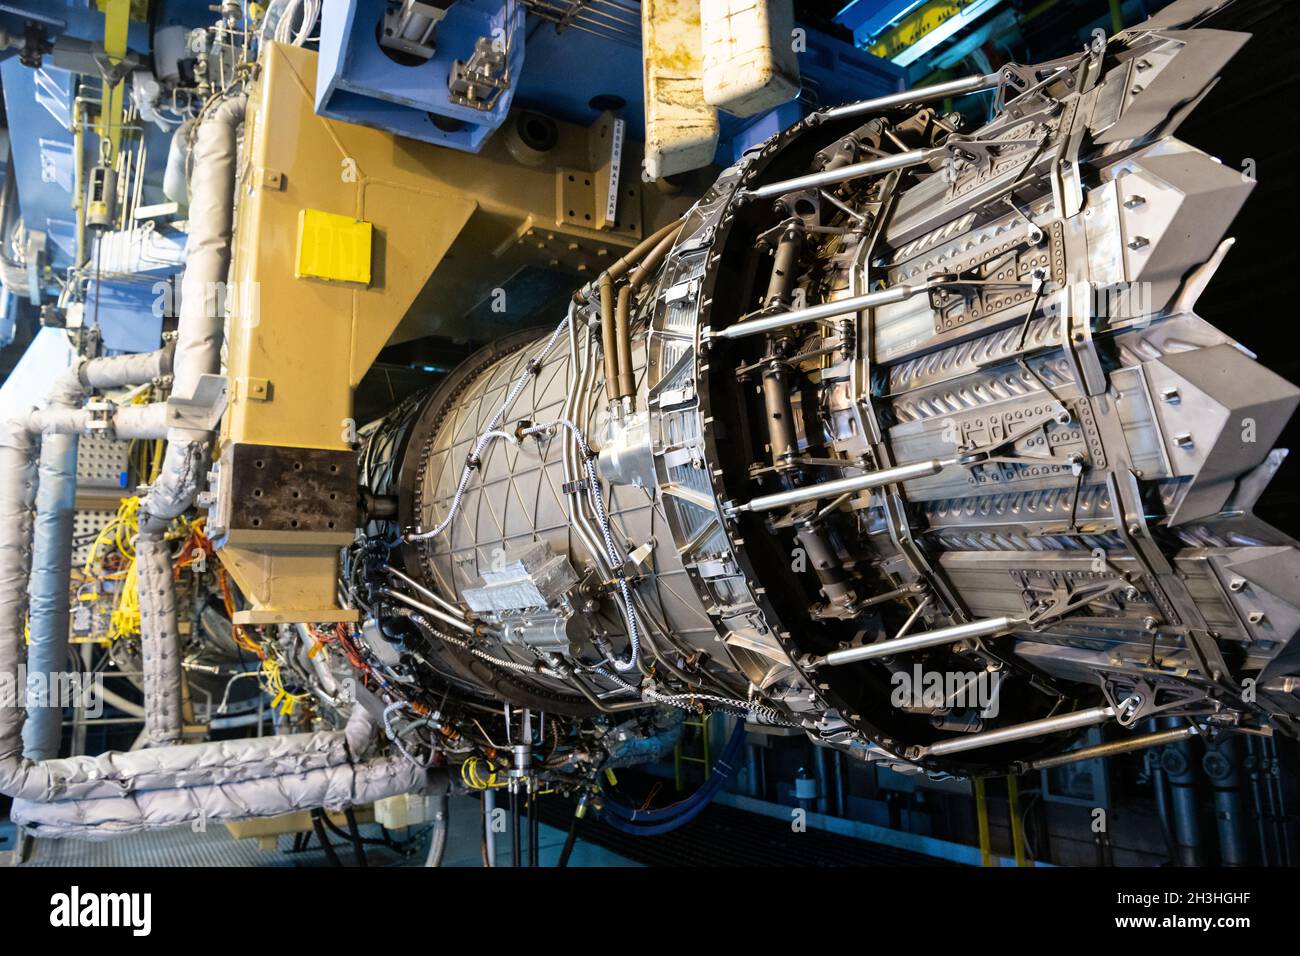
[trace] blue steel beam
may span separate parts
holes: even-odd
[[[875,37],[920,5],[925,0],[853,0],[836,14],[834,21],[844,26],[853,33],[855,45],[865,49]]]

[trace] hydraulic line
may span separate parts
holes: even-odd
[[[736,197],[740,201],[777,197],[790,192],[839,183],[854,179],[928,163],[946,154],[946,147],[910,150],[893,155],[805,175],[738,192]]]
[[[561,868],[567,867],[573,850],[576,843],[579,824],[585,813],[589,797],[584,793],[579,799],[575,807],[561,852],[556,865]]]
[[[617,376],[616,398],[622,402],[630,402],[635,389],[635,380],[632,368],[633,361],[632,356],[630,322],[630,303],[634,288],[628,283],[619,288],[615,316],[616,362]]]
[[[599,299],[601,318],[601,338],[605,380],[606,397],[611,404],[619,398],[619,339],[616,329],[614,283],[606,271],[598,278]]]
[[[380,588],[373,591],[377,595],[394,599],[435,618],[446,624],[471,635],[477,633],[477,628],[463,619],[456,617],[429,605],[420,602],[401,592],[388,588]]]
[[[547,667],[508,660],[494,656],[466,641],[439,631],[418,614],[411,613],[407,617],[427,633],[464,650],[496,667],[521,673],[539,674],[556,679],[563,678],[559,672]]]
[[[449,614],[458,615],[463,614],[463,610],[434,592],[398,569],[391,566],[385,566],[384,570],[404,583],[413,588],[442,608]]]
[[[632,354],[631,320],[630,315],[632,298],[651,275],[655,273],[679,236],[683,225],[679,222],[674,228],[666,231],[629,277],[627,283],[619,290],[615,316],[615,331],[617,343],[618,378],[618,399],[626,404],[630,412],[634,407],[636,390]]]
[[[535,786],[529,791],[528,810],[529,838],[529,867],[535,867],[539,866],[540,846],[540,819],[538,803],[540,797],[538,792],[539,788]]]
[[[310,814],[314,832],[323,849],[326,856],[332,866],[341,867],[342,865],[327,834],[323,821],[323,811],[319,808],[313,808]]]
[[[511,831],[512,867],[521,867],[521,818],[519,794],[515,786],[510,786],[509,791],[509,805],[511,821]]]
[[[726,747],[713,768],[708,780],[691,796],[673,805],[656,810],[642,811],[622,805],[607,794],[603,809],[609,811],[604,820],[613,828],[627,834],[639,836],[653,836],[673,831],[690,822],[708,806],[734,770],[745,736],[745,723],[738,720]]]
[[[605,276],[616,282],[634,266],[670,232],[681,227],[682,220],[674,220],[643,239],[640,243],[609,266],[598,279]],[[574,295],[574,302],[578,305],[585,305],[589,300],[586,289],[579,289]]]

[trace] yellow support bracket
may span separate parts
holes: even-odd
[[[115,162],[120,143],[123,120],[124,80],[113,84],[103,83],[100,115],[97,126],[97,131],[102,143],[107,143],[107,148],[101,146],[101,162],[110,166]],[[104,48],[110,65],[116,66],[128,51],[128,31],[132,5],[131,0],[98,0],[98,6],[105,18]]]

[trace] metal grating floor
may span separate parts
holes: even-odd
[[[944,866],[944,860],[812,829],[795,834],[786,822],[715,804],[682,829],[650,839],[621,834],[591,814],[581,824],[571,866]],[[254,839],[235,840],[224,826],[215,826],[200,834],[184,828],[130,835],[102,842],[71,840],[36,840],[27,867],[326,867],[330,863],[314,838],[309,850],[293,851],[291,836],[280,836],[276,850],[262,850]],[[460,795],[451,799],[448,842],[443,867],[481,867],[479,799]],[[541,800],[541,864],[554,866],[569,823],[572,805],[564,799]],[[410,845],[413,852],[405,856],[383,846],[366,846],[367,863],[372,867],[422,866],[427,845],[423,837]],[[343,866],[355,866],[351,848],[332,835],[335,851]],[[497,866],[509,866],[509,838],[503,833],[497,843]],[[13,848],[13,830],[7,821],[0,821],[0,852]],[[376,824],[362,825],[363,836],[375,838],[382,832]]]
[[[26,866],[39,867],[313,867],[330,865],[324,852],[314,840],[309,850],[293,851],[291,836],[281,835],[275,851],[261,849],[255,839],[235,840],[224,826],[213,826],[205,833],[196,833],[185,827],[131,835],[100,842],[66,839],[36,840]],[[423,863],[424,844],[422,839],[409,859],[385,847],[366,846],[369,866],[417,866]],[[351,849],[334,837],[335,851],[345,866],[355,865]],[[364,837],[378,837],[378,826],[365,825],[361,827]],[[12,843],[12,834],[3,846],[8,849]]]
[[[292,836],[282,835],[275,850],[262,850],[255,839],[235,840],[224,826],[217,825],[200,834],[186,827],[124,836],[99,843],[68,839],[35,841],[27,867],[329,867],[329,860],[314,839],[308,850],[294,851]],[[474,796],[453,796],[449,802],[449,831],[443,867],[482,867],[480,800]],[[383,846],[367,845],[366,856],[369,867],[422,867],[427,850],[427,838],[422,836],[410,845],[412,852],[405,856]],[[621,867],[638,865],[591,842],[579,842],[569,864],[574,867]],[[555,866],[565,837],[565,830],[543,825],[540,832],[541,866]],[[0,816],[0,866],[14,846],[15,831],[11,823]],[[331,834],[337,857],[345,868],[356,866],[351,846]],[[509,835],[502,834],[497,841],[497,867],[510,866]],[[364,824],[360,829],[366,838],[379,838],[382,829],[376,824]],[[394,839],[402,843],[405,837],[395,832]]]

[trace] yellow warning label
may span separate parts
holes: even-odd
[[[371,276],[372,223],[312,209],[302,209],[299,214],[299,223],[295,275],[298,279],[307,277],[369,285]]]

